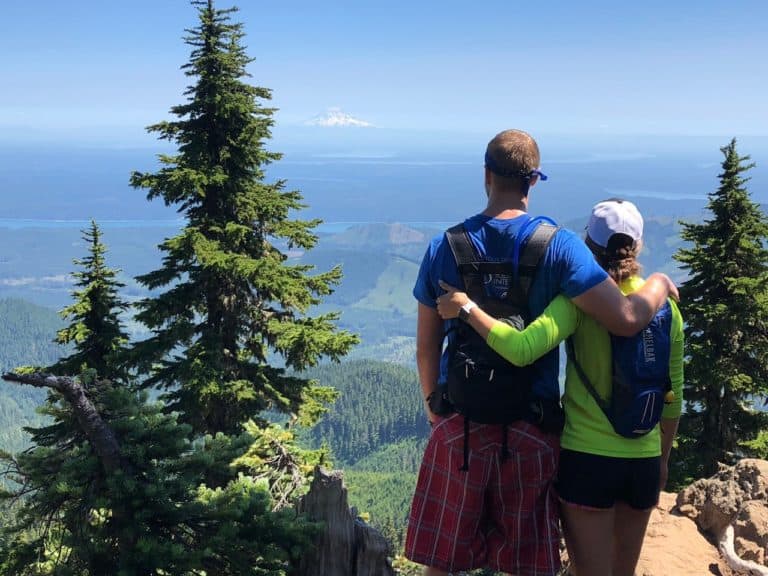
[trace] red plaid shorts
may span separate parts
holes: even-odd
[[[552,487],[557,467],[559,441],[556,436],[544,434],[533,423],[517,422],[507,426],[508,449],[506,462],[501,460],[503,426],[471,423],[469,433],[469,464],[467,472],[459,470],[463,463],[465,437],[463,416],[455,414],[435,422],[422,462],[410,514],[405,546],[405,556],[415,562],[450,572],[462,571],[485,567],[521,576],[552,576],[560,568],[557,499]]]

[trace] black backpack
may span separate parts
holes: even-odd
[[[446,386],[438,392],[451,411],[457,412],[465,416],[465,435],[468,435],[469,422],[506,425],[521,419],[530,419],[532,408],[531,391],[536,371],[535,366],[517,367],[493,351],[472,327],[461,321],[456,321],[454,326],[445,335],[453,333],[448,345],[448,361]],[[519,329],[523,328],[531,321],[528,303],[528,295],[540,262],[558,228],[552,224],[540,222],[540,217],[529,221],[518,236],[512,262],[491,262],[480,258],[463,224],[456,225],[445,232],[468,296],[490,315]],[[492,281],[498,277],[505,277],[504,282],[508,289],[501,299],[487,296],[484,286],[484,278]],[[506,458],[506,429],[503,429],[502,455]],[[530,225],[537,225],[525,242],[524,232]],[[465,457],[462,469],[466,469],[468,461],[467,444],[465,437]],[[533,415],[541,420],[544,414]]]

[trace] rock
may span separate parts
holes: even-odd
[[[735,540],[735,551],[739,557],[745,560],[753,561],[764,565],[764,555],[765,557],[764,549],[754,542],[742,538],[736,537]]]
[[[718,538],[735,517],[740,509],[744,494],[732,477],[732,471],[721,471],[711,478],[698,480],[679,493],[676,500],[679,512],[683,513],[696,522],[699,528],[714,538]],[[691,508],[696,512],[691,514]]]
[[[724,529],[734,521],[745,503],[754,500],[759,500],[765,503],[768,492],[768,462],[762,460],[744,459],[733,467],[724,467],[711,478],[698,480],[680,492],[677,498],[677,508],[679,512],[694,520],[701,529],[715,539],[719,539]]]
[[[736,539],[744,539],[753,542],[763,550],[768,546],[768,508],[765,501],[757,500],[752,500],[744,503],[735,521],[734,527]]]
[[[699,513],[696,507],[692,504],[683,504],[678,507],[678,512],[683,515],[693,520],[695,520]]]
[[[745,459],[738,462],[733,468],[735,480],[746,495],[748,500],[761,500],[766,501],[768,498],[768,461],[756,459]]]

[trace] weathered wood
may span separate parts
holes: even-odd
[[[391,552],[389,543],[378,531],[361,520],[353,509],[348,506],[347,491],[343,484],[342,473],[338,471],[328,472],[317,466],[310,490],[297,504],[297,511],[311,520],[323,523],[323,530],[316,540],[314,548],[303,557],[299,567],[298,576],[395,576],[389,556]]]
[[[732,525],[728,525],[724,530],[718,542],[718,549],[730,568],[739,574],[743,574],[751,576],[768,576],[768,568],[752,561],[744,560],[737,555],[734,545],[734,529]]]
[[[120,447],[112,430],[104,421],[96,408],[88,397],[84,388],[74,378],[55,376],[45,373],[33,373],[29,374],[7,373],[1,377],[7,381],[30,385],[35,387],[52,389],[59,392],[71,406],[78,423],[91,444],[105,471],[110,474],[121,471],[132,477],[133,473],[132,467],[121,457]]]

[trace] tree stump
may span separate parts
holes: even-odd
[[[322,533],[317,537],[314,548],[306,553],[302,559],[299,567],[298,576],[395,576],[390,559],[391,551],[389,543],[378,530],[368,525],[358,517],[355,509],[348,506],[347,491],[343,484],[343,473],[339,471],[327,471],[317,466],[309,492],[297,503],[297,512],[306,516],[309,520],[323,523]]]

